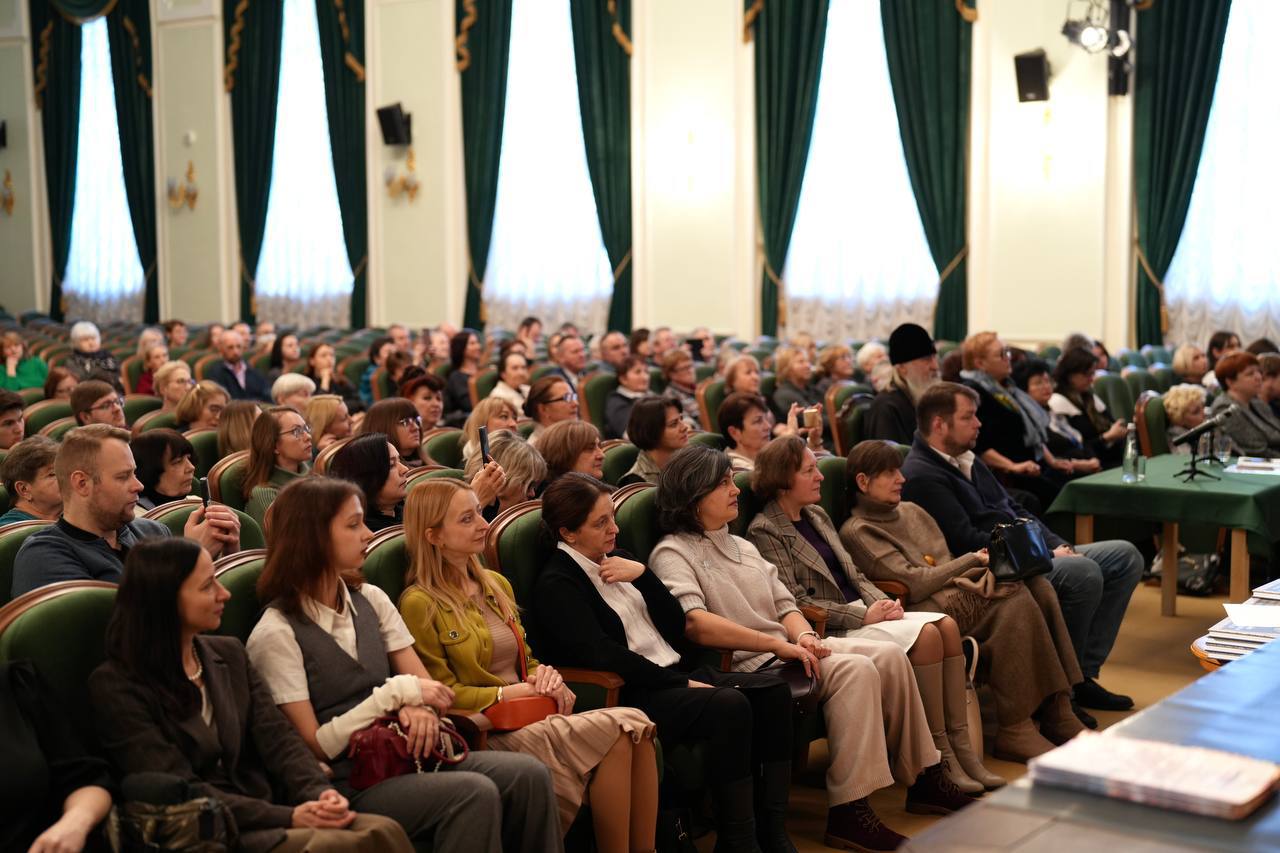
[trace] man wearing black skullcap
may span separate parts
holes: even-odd
[[[936,348],[930,335],[925,329],[915,323],[904,323],[892,331],[889,340],[889,360],[893,367],[893,373],[889,385],[875,397],[867,413],[864,438],[886,440],[910,446],[917,426],[916,404],[921,394],[939,379],[939,365]]]

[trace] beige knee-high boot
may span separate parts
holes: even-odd
[[[968,720],[966,696],[967,676],[964,656],[958,655],[944,658],[941,667],[947,735],[953,752],[963,772],[989,791],[1006,785],[1005,778],[991,772],[982,764],[981,755],[975,753],[971,745],[968,730]]]
[[[936,747],[941,754],[944,773],[948,779],[965,794],[978,794],[984,791],[983,783],[970,777],[957,760],[948,737],[948,719],[945,711],[943,664],[936,663],[922,666],[913,666],[928,724]]]

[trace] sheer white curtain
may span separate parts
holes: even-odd
[[[550,328],[570,319],[587,330],[604,328],[614,279],[601,235],[586,159],[580,113],[568,0],[514,0],[508,79],[493,234],[485,275],[484,296],[489,323],[514,329],[525,314],[539,315]]]
[[[76,181],[70,247],[63,288],[68,318],[88,318],[98,322],[113,320],[142,320],[144,278],[132,226],[124,182],[114,90],[105,17],[82,26],[82,73]]]
[[[272,178],[262,251],[255,276],[258,319],[305,326],[318,324],[345,326],[349,323],[353,276],[345,246],[332,162],[315,0],[285,0],[283,40]]]
[[[1187,218],[1173,261],[1164,279],[1170,319],[1169,340],[1203,345],[1217,328],[1238,332],[1243,343],[1264,336],[1280,341],[1280,251],[1276,250],[1280,229],[1280,205],[1275,197],[1280,186],[1280,156],[1276,144],[1280,136],[1280,103],[1268,89],[1280,78],[1280,54],[1273,41],[1280,28],[1280,4],[1272,0],[1233,0],[1206,138]]]
[[[783,274],[788,311],[787,328],[790,332],[806,331],[824,340],[886,338],[895,326],[909,320],[930,327],[937,291],[937,272],[931,260],[905,163],[885,53],[878,0],[831,0],[813,135],[796,219]]]

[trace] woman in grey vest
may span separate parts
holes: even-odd
[[[545,766],[527,755],[477,751],[449,771],[396,776],[357,793],[346,784],[351,770],[346,751],[350,736],[384,715],[396,715],[407,734],[411,752],[419,756],[430,750],[438,734],[438,715],[452,704],[452,690],[431,679],[412,648],[413,639],[385,592],[364,582],[360,572],[371,533],[364,524],[360,490],[343,481],[317,477],[300,479],[283,488],[274,502],[266,563],[258,585],[258,599],[269,603],[248,641],[249,656],[266,681],[276,702],[316,757],[331,764],[334,787],[350,798],[352,809],[396,818],[414,841],[431,841],[439,851],[554,851],[562,848],[551,777]]]
[[[229,809],[239,833],[240,849],[248,851],[412,851],[404,830],[394,821],[378,815],[357,814],[325,776],[320,764],[275,706],[267,686],[248,661],[243,646],[234,638],[202,635],[218,628],[229,592],[215,579],[212,558],[194,541],[172,537],[141,542],[130,551],[107,633],[107,660],[91,676],[89,685],[100,741],[117,774],[160,773],[171,775],[174,787],[189,797],[212,797]]]

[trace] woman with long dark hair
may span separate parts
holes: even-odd
[[[1049,401],[1050,413],[1061,415],[1081,436],[1083,445],[1093,457],[1099,459],[1103,468],[1117,467],[1121,461],[1127,429],[1122,413],[1111,413],[1103,399],[1092,392],[1098,360],[1093,353],[1082,348],[1075,348],[1063,353],[1054,369],[1055,391]]]
[[[463,330],[454,335],[450,341],[450,355],[451,371],[447,379],[445,393],[445,422],[451,426],[461,426],[466,420],[472,409],[469,385],[469,380],[479,372],[483,348],[478,335],[470,330]]]
[[[402,397],[391,397],[374,403],[366,413],[357,432],[358,435],[378,433],[385,435],[398,452],[403,463],[411,468],[422,466],[426,460],[421,445],[424,428],[419,412],[412,402]]]
[[[176,537],[148,540],[131,549],[107,633],[107,659],[89,678],[99,740],[118,774],[164,773],[193,796],[213,797],[229,808],[239,832],[240,848],[247,851],[412,850],[404,831],[392,820],[374,815],[357,815],[326,777],[320,764],[274,704],[270,691],[237,639],[205,635],[218,628],[229,593],[216,579],[211,558],[198,544]]]
[[[359,487],[363,495],[366,527],[375,532],[402,523],[408,468],[401,460],[397,450],[383,433],[371,433],[359,436],[340,449],[330,462],[327,473],[331,476],[351,482]]]
[[[303,361],[298,336],[292,333],[286,333],[276,337],[272,344],[267,375],[268,384],[273,383],[283,374],[291,371]]]
[[[143,486],[143,491],[138,497],[138,508],[144,512],[165,503],[184,499],[190,494],[195,470],[195,450],[191,443],[178,432],[168,429],[157,429],[141,433],[129,442],[136,466],[136,476]]]
[[[279,490],[289,483],[309,474],[312,451],[310,428],[303,416],[291,407],[277,406],[268,410],[254,422],[251,433],[250,454],[243,481],[243,496],[246,501],[245,510],[261,527],[264,523],[267,511]]]
[[[334,786],[351,800],[352,808],[395,817],[415,842],[431,840],[437,850],[516,851],[554,851],[562,848],[550,777],[546,767],[528,756],[492,751],[474,751],[459,766],[442,765],[439,771],[394,776],[357,793],[348,784],[352,766],[347,750],[350,737],[384,715],[393,715],[406,734],[410,753],[418,758],[429,752],[438,737],[438,717],[454,703],[453,691],[431,678],[413,649],[413,638],[385,591],[364,582],[360,570],[372,534],[365,525],[360,489],[342,480],[318,477],[295,481],[278,494],[267,534],[268,556],[256,592],[266,606],[247,643],[248,655],[269,686],[274,700],[316,758],[331,764]]]

